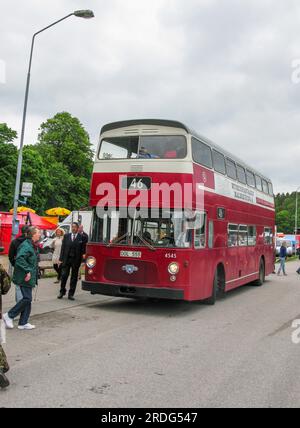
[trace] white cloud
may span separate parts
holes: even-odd
[[[273,179],[276,191],[291,191],[300,184],[296,172],[300,151],[298,137],[300,133],[299,114],[300,85],[294,85],[291,79],[293,60],[300,58],[299,31],[300,3],[295,0],[263,0],[228,0],[224,2],[213,0],[154,0],[150,2],[143,0],[111,0],[107,2],[92,0],[87,5],[94,10],[96,17],[90,21],[72,17],[37,37],[34,51],[25,142],[35,142],[41,122],[59,111],[68,111],[80,119],[95,143],[103,123],[129,118],[157,117],[181,120],[255,166]],[[12,0],[1,5],[2,16],[6,18],[0,28],[0,57],[6,64],[6,85],[0,85],[1,119],[20,132],[22,110],[31,37],[34,32],[74,10],[83,8],[82,1],[60,0],[29,0],[22,2]]]

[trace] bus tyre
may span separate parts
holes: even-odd
[[[253,285],[258,286],[262,286],[265,281],[265,264],[263,259],[261,257],[259,267],[259,277],[255,282],[254,280]]]
[[[218,293],[218,273],[216,270],[214,277],[213,284],[212,293],[211,297],[205,300],[204,301],[205,304],[210,305],[214,305],[216,302],[217,297]]]

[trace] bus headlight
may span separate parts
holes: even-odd
[[[96,260],[95,257],[91,256],[89,256],[86,261],[86,264],[89,269],[90,269],[94,268],[96,264]]]
[[[174,275],[178,274],[179,270],[179,264],[175,262],[173,262],[169,264],[168,268],[168,272],[172,275]]]

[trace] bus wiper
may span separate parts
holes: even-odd
[[[144,239],[141,235],[137,234],[136,236],[140,239],[142,243],[143,243],[149,248],[153,251],[156,251],[155,247],[152,246],[149,242]]]
[[[126,233],[120,237],[115,238],[115,239],[108,244],[107,247],[111,247],[111,246],[115,245],[124,239],[128,234],[128,232]]]

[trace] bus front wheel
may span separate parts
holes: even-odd
[[[218,268],[215,273],[213,281],[212,294],[209,298],[204,300],[203,303],[207,304],[208,305],[214,305],[216,302],[217,298],[224,294],[225,282],[225,278],[223,270],[224,269]]]

